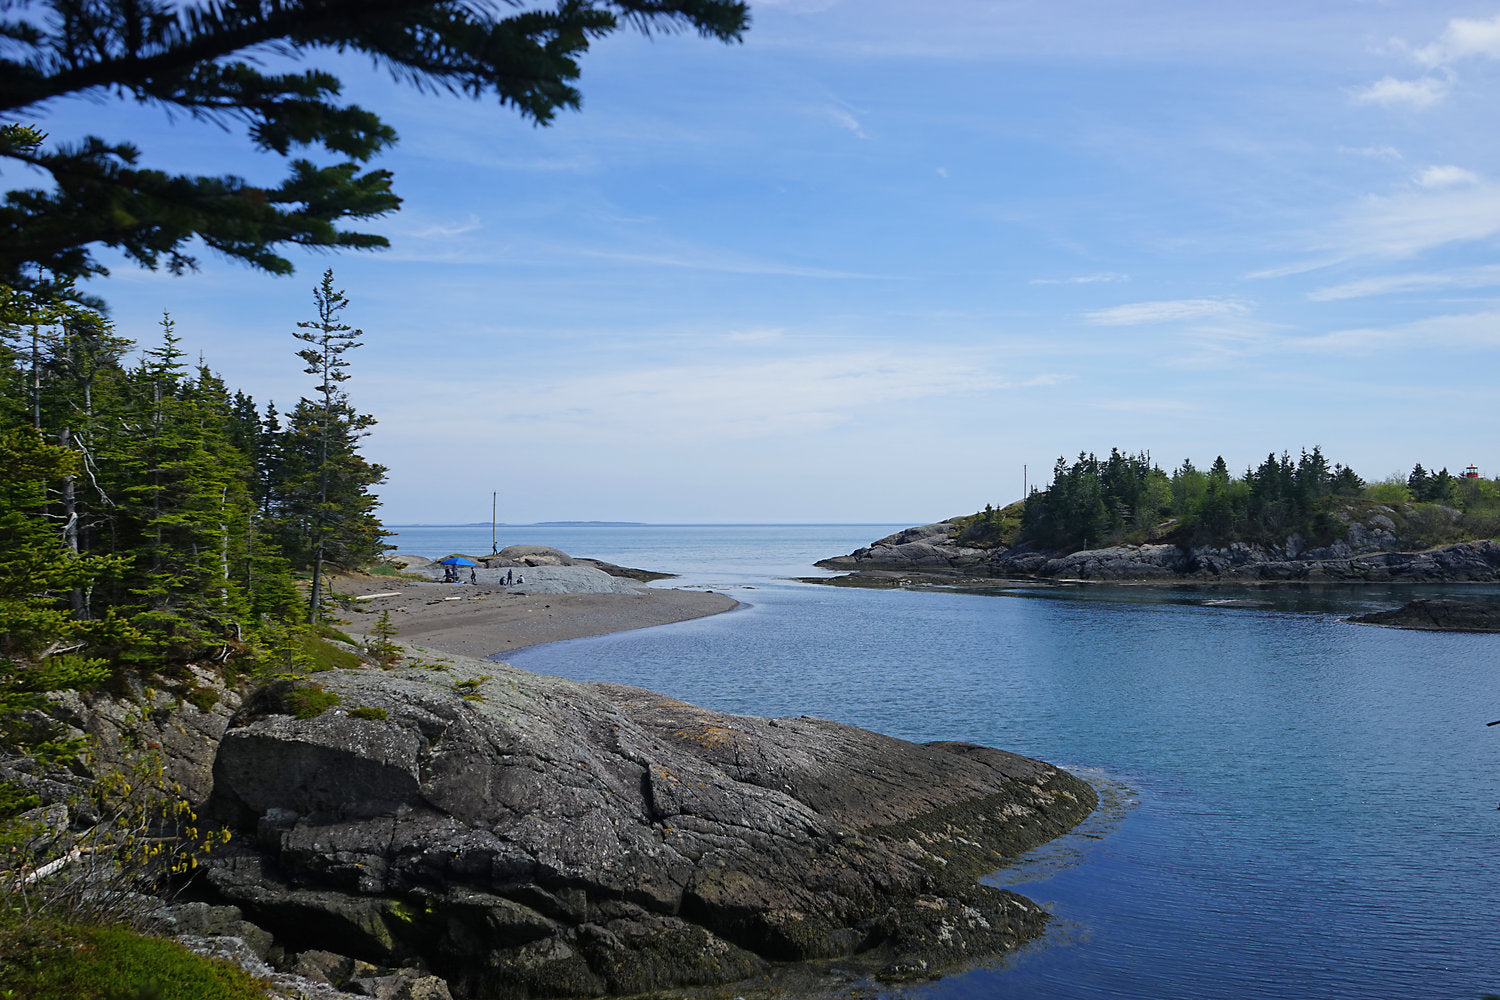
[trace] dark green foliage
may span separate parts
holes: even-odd
[[[316,377],[315,398],[300,400],[284,432],[267,432],[266,450],[274,453],[274,468],[265,476],[265,506],[271,530],[295,566],[312,568],[313,578],[309,602],[309,620],[314,620],[322,598],[321,579],[325,560],[344,567],[370,563],[384,551],[383,529],[374,512],[380,502],[371,489],[385,480],[385,467],[368,462],[359,452],[359,443],[375,422],[372,416],[356,412],[342,386],[349,378],[347,352],[359,346],[363,332],[342,322],[341,315],[349,303],[343,292],[335,288],[330,268],[314,291],[317,319],[300,323],[294,337],[308,345],[297,352],[306,373]]]
[[[130,345],[88,310],[0,290],[0,468],[0,643],[0,749],[60,764],[80,748],[60,742],[37,710],[50,690],[92,686],[134,670],[172,676],[187,661],[222,663],[227,670],[299,675],[360,664],[349,637],[330,628],[326,636],[287,621],[307,607],[280,542],[285,523],[273,516],[272,488],[285,489],[282,468],[263,461],[268,454],[301,461],[321,443],[317,434],[281,430],[206,366],[188,367],[171,319],[164,317],[160,341],[129,368],[123,362]],[[328,548],[348,564],[379,550],[382,532],[368,488],[383,471],[360,460],[354,444],[370,422],[349,410],[335,378],[326,377],[336,433],[330,436],[328,489],[313,510],[327,524]],[[20,808],[32,800],[15,794],[6,808]],[[306,558],[307,546],[293,545],[291,555]]]
[[[76,557],[69,553],[45,519],[46,484],[72,472],[75,457],[65,449],[43,443],[32,428],[0,429],[0,533],[0,752],[27,754],[46,764],[65,764],[82,749],[77,742],[60,738],[54,725],[34,713],[49,691],[91,688],[109,676],[103,661],[76,654],[90,639],[90,627],[67,611],[64,595],[119,567],[115,560]],[[0,817],[36,804],[31,797],[15,789],[0,788]]]
[[[309,719],[317,716],[340,703],[342,699],[337,693],[328,691],[315,684],[295,687],[287,696],[286,704],[290,714],[299,719]]]
[[[261,0],[241,3],[168,3],[163,0],[37,0],[0,5],[0,34],[7,42],[0,65],[0,156],[51,179],[45,187],[11,190],[0,207],[0,283],[16,288],[105,272],[93,248],[114,247],[142,266],[180,272],[196,265],[187,247],[194,237],[220,253],[272,273],[290,273],[285,247],[379,248],[386,239],[348,226],[394,211],[400,205],[387,170],[367,170],[364,165],[397,137],[373,112],[340,99],[341,82],[327,71],[267,72],[257,56],[270,50],[303,62],[333,50],[366,54],[395,77],[422,90],[492,98],[541,124],[580,102],[578,59],[593,41],[627,25],[643,31],[692,29],[721,41],[738,39],[748,24],[748,7],[740,0],[568,0],[550,8],[526,9],[519,3],[416,2],[412,0]],[[193,176],[142,167],[136,146],[95,136],[60,144],[25,123],[61,99],[119,97],[226,125],[245,125],[252,147],[288,159],[288,173],[278,185],[260,187],[235,175]]]
[[[1144,453],[1130,457],[1113,448],[1107,461],[1082,452],[1074,464],[1058,458],[1051,486],[1026,498],[1019,539],[1049,550],[1065,551],[1155,538],[1200,544],[1239,541],[1280,544],[1294,533],[1313,545],[1331,542],[1344,527],[1330,514],[1332,499],[1358,497],[1365,484],[1350,468],[1329,464],[1317,446],[1294,462],[1288,453],[1269,455],[1257,468],[1236,479],[1220,456],[1205,474],[1187,460],[1169,476]]]
[[[1000,512],[991,508],[964,520],[957,540],[970,545],[1011,545],[1024,541],[1055,552],[1152,540],[1199,545],[1244,542],[1279,546],[1295,534],[1307,545],[1325,545],[1345,535],[1347,518],[1377,513],[1392,520],[1404,547],[1419,548],[1500,536],[1500,481],[1452,476],[1444,469],[1433,475],[1417,464],[1403,485],[1398,479],[1367,485],[1351,468],[1328,462],[1317,446],[1294,461],[1288,453],[1273,454],[1237,479],[1220,456],[1206,473],[1187,459],[1169,476],[1142,454],[1132,459],[1114,449],[1106,462],[1082,453],[1074,464],[1058,459],[1051,488],[1034,492],[1025,502],[1019,531],[1012,535],[1002,527],[1012,507]]]
[[[398,630],[396,625],[392,622],[389,610],[382,610],[370,631],[370,635],[365,646],[366,653],[381,667],[388,668],[401,658],[402,654],[401,650],[394,640]]]
[[[1435,474],[1428,474],[1418,462],[1408,478],[1407,484],[1413,501],[1430,502],[1456,507],[1462,503],[1459,485],[1462,480],[1452,476],[1445,467]]]

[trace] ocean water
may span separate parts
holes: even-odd
[[[1500,718],[1500,636],[1422,633],[1350,625],[1347,615],[1404,602],[1413,589],[1018,588],[1000,595],[842,589],[791,582],[819,558],[848,551],[905,525],[508,528],[501,542],[545,542],[576,554],[682,574],[665,584],[723,589],[745,606],[715,618],[517,651],[507,661],[535,672],[640,685],[720,710],[761,715],[817,715],[919,741],[953,738],[998,746],[1074,768],[1102,789],[1108,804],[1075,834],[1043,847],[993,879],[1047,905],[1056,917],[1046,938],[1002,962],[900,992],[923,998],[1340,998],[1470,998],[1500,991],[1500,938],[1493,912],[1500,897],[1500,731],[1485,724]],[[400,529],[399,548],[431,555],[488,548],[490,527]],[[1487,586],[1444,592],[1500,594]]]

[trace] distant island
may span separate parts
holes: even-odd
[[[387,524],[388,528],[417,527],[483,527],[492,525],[498,527],[641,527],[648,526],[647,522],[625,521],[542,521],[525,523],[497,522],[466,522],[455,524],[416,523],[410,524]]]
[[[1082,453],[1073,464],[1058,458],[1050,486],[1010,505],[907,529],[852,552],[818,562],[819,567],[854,571],[853,575],[820,582],[869,586],[1011,580],[1154,582],[1500,582],[1500,481],[1481,478],[1475,465],[1454,476],[1444,468],[1433,474],[1418,463],[1409,475],[1368,483],[1343,464],[1330,464],[1317,447],[1294,460],[1286,451],[1235,478],[1221,456],[1205,472],[1186,460],[1169,475],[1143,453],[1132,456],[1113,448],[1106,459]]]

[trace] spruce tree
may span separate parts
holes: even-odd
[[[318,618],[325,561],[350,567],[368,562],[383,552],[383,529],[375,513],[379,502],[370,489],[384,481],[386,468],[370,463],[359,453],[359,442],[375,423],[373,416],[356,412],[342,386],[350,378],[346,353],[359,346],[363,333],[340,319],[349,302],[343,292],[335,287],[332,269],[327,269],[314,292],[316,319],[300,322],[293,336],[307,345],[296,353],[306,364],[304,372],[316,377],[315,398],[299,400],[276,444],[277,468],[271,503],[280,516],[282,544],[296,563],[311,568],[313,576],[308,613],[310,622]]]
[[[580,103],[578,59],[596,40],[627,25],[643,31],[692,29],[725,42],[739,38],[749,22],[744,0],[566,0],[555,5],[423,0],[259,0],[171,3],[160,0],[25,0],[0,4],[0,162],[9,161],[11,177],[46,177],[46,184],[10,191],[0,205],[0,283],[23,289],[49,280],[106,273],[94,248],[112,247],[142,266],[179,272],[194,267],[193,241],[272,273],[290,273],[287,246],[379,248],[387,239],[348,227],[397,209],[390,172],[365,169],[368,161],[396,140],[396,133],[375,114],[340,98],[340,79],[322,68],[270,73],[259,57],[272,52],[290,63],[314,63],[329,52],[359,53],[418,89],[475,98],[492,97],[541,125]],[[244,125],[255,150],[290,160],[284,181],[262,187],[234,175],[200,176],[143,168],[137,146],[94,135],[61,144],[34,126],[49,106],[70,98],[128,100],[224,125]]]

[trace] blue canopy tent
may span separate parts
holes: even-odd
[[[475,567],[479,564],[462,556],[453,555],[438,562],[438,564],[447,567],[443,582],[459,582],[459,577],[456,567],[464,566]],[[471,569],[471,581],[475,578]]]

